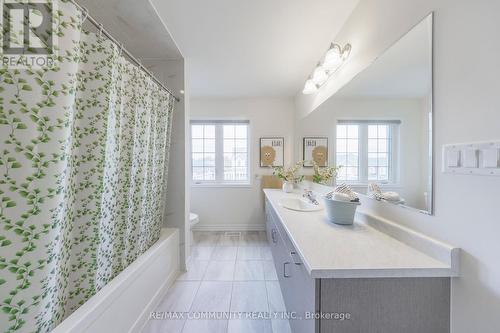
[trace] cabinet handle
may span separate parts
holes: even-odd
[[[273,243],[277,243],[276,236],[276,230],[274,229],[273,228],[271,234]]]
[[[293,260],[295,265],[302,265],[302,262],[300,260],[296,260],[297,253],[295,251],[291,251],[290,254],[290,255]]]
[[[291,264],[289,263],[291,262],[285,262],[283,265],[283,274],[285,278],[290,278],[291,276],[287,274],[286,269],[287,265]]]

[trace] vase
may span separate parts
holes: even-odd
[[[285,193],[289,193],[293,192],[294,188],[294,186],[292,182],[284,182],[282,188]]]

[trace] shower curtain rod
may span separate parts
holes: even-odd
[[[123,44],[116,39],[106,30],[104,28],[102,24],[92,17],[87,9],[79,4],[74,0],[69,1],[74,4],[84,15],[83,19],[82,24],[88,19],[94,26],[98,28],[100,33],[102,32],[107,37],[114,43],[120,47],[122,52],[124,53],[134,62],[155,81],[158,85],[172,96],[178,103],[181,99],[179,98],[159,80],[155,77],[153,73],[151,72],[136,58],[126,49],[124,48]]]

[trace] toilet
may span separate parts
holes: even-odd
[[[191,240],[190,244],[194,244],[194,239],[193,228],[200,222],[199,217],[198,215],[194,213],[190,213],[189,222],[190,220],[190,226]]]

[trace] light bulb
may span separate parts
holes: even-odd
[[[341,65],[342,61],[342,56],[340,46],[336,44],[332,44],[332,45],[325,55],[323,66],[327,71],[333,71],[335,70]]]
[[[313,73],[312,80],[315,84],[320,85],[321,85],[327,81],[328,77],[328,76],[324,68],[319,64],[318,65],[316,68]]]
[[[306,82],[303,90],[303,94],[312,94],[316,92],[318,90],[316,84],[309,78]]]

